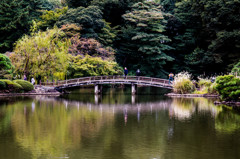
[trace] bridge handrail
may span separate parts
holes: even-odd
[[[67,84],[83,82],[90,81],[88,82],[95,81],[112,80],[116,80],[133,81],[146,82],[157,83],[161,83],[168,84],[168,80],[167,79],[155,78],[143,76],[129,76],[125,77],[121,75],[113,75],[109,76],[93,76],[77,78],[65,80],[62,80],[54,82],[45,82],[41,83],[42,85],[49,86],[57,86]]]

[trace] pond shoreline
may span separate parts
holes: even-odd
[[[167,95],[165,96],[174,97],[198,97],[213,98],[218,98],[219,96],[220,95],[206,94],[179,94],[173,93],[164,94]]]
[[[0,97],[3,96],[28,96],[43,95],[54,96],[58,96],[62,94],[63,93],[61,93],[57,91],[53,88],[52,87],[40,86],[36,85],[38,86],[35,86],[34,90],[30,91],[31,92],[20,93],[6,92],[2,92],[0,93]]]
[[[223,102],[217,101],[215,101],[214,104],[217,105],[224,105],[236,107],[240,107],[240,102],[226,101],[221,101]]]
[[[58,96],[62,94],[60,93],[0,93],[0,97],[13,96],[28,96],[43,95],[54,96]]]

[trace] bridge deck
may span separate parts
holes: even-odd
[[[120,76],[95,76],[91,77],[87,77],[72,79],[60,81],[58,81],[54,83],[53,82],[47,83],[42,83],[42,85],[51,86],[53,86],[59,89],[69,88],[71,87],[75,87],[83,85],[100,84],[129,84],[144,85],[156,87],[160,87],[170,89],[172,89],[172,85],[168,83],[170,82],[169,81],[165,79],[155,78],[140,76],[126,76],[128,77]]]

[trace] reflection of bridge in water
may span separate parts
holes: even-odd
[[[75,108],[79,109],[84,108],[88,109],[90,111],[106,112],[114,114],[119,113],[123,113],[125,117],[128,113],[135,114],[136,114],[138,119],[140,118],[141,113],[147,112],[156,113],[159,111],[163,110],[168,111],[168,115],[172,117],[175,117],[179,119],[186,119],[191,118],[192,114],[197,111],[200,112],[208,112],[214,117],[218,114],[220,110],[212,104],[208,103],[208,105],[202,103],[207,99],[202,98],[202,100],[201,101],[199,97],[198,100],[192,99],[184,99],[184,100],[189,102],[189,103],[188,107],[182,100],[182,99],[177,98],[171,99],[167,99],[156,102],[137,103],[133,103],[135,96],[132,96],[132,103],[126,104],[107,104],[99,103],[98,100],[95,100],[95,103],[86,102],[86,103],[80,101],[74,100],[70,101],[62,98],[46,97],[42,96],[44,97],[36,97],[37,100],[48,102],[59,102],[63,103],[66,109],[70,109]],[[95,95],[95,99],[99,99],[99,95]]]
[[[139,76],[129,76],[125,77],[121,76],[95,76],[91,77],[87,77],[72,79],[60,81],[58,81],[55,83],[42,83],[42,85],[45,85],[54,86],[56,90],[61,91],[68,88],[77,87],[87,85],[94,85],[95,87],[95,94],[96,94],[100,93],[101,89],[99,86],[99,85],[108,84],[126,84],[131,85],[132,90],[132,94],[135,94],[137,90],[135,86],[139,85],[164,88],[168,89],[172,89],[172,85],[171,84],[170,85],[168,80],[159,78],[155,78]]]

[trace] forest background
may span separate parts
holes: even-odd
[[[170,72],[177,73],[184,70],[189,72],[196,76],[203,74],[207,76],[234,71],[239,72],[240,48],[240,0],[157,0],[153,1],[131,0],[1,0],[0,5],[0,53],[0,78],[12,76],[14,77],[25,74],[29,77],[34,77],[43,81],[57,79],[55,80],[85,76],[108,75],[123,74],[123,67],[127,67],[130,73],[128,73],[134,75],[137,69],[140,69],[142,75],[147,76],[167,78]]]

